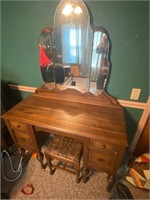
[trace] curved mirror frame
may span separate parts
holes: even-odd
[[[86,6],[82,0],[62,0],[59,4],[56,10],[54,17],[54,30],[52,33],[53,42],[56,47],[58,58],[57,62],[63,64],[66,72],[71,74],[71,78],[64,82],[64,86],[70,84],[78,87],[82,87],[89,88],[90,70],[91,57],[92,45],[92,40],[93,32],[90,25],[90,16],[88,10]]]
[[[109,71],[110,66],[109,57],[110,42],[108,36],[108,35],[105,29],[99,26],[94,26],[92,27],[93,31],[93,40],[92,57],[91,64],[90,83],[90,90],[94,92],[94,90],[99,91],[104,90],[107,82]]]
[[[107,82],[110,65],[109,58],[109,52],[110,44],[109,40],[108,35],[105,29],[101,27],[96,27],[90,24],[90,15],[86,6],[82,0],[61,0],[55,12],[54,19],[54,28],[44,28],[41,32],[39,43],[40,55],[40,64],[42,76],[45,82],[55,83],[55,87],[59,84],[67,86],[76,86],[76,88],[81,87],[93,93],[98,93],[105,89],[106,82]],[[47,65],[41,66],[41,61],[43,58]],[[50,62],[49,64],[48,59]]]

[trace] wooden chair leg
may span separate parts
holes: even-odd
[[[76,177],[76,183],[80,183],[80,171],[78,169]]]
[[[75,165],[74,167],[76,171],[76,183],[80,183],[81,179],[80,178],[80,166],[79,165]]]
[[[82,179],[80,165],[80,160],[82,153],[83,145],[75,140],[74,139],[65,137],[59,136],[56,135],[52,141],[48,145],[45,151],[45,159],[47,160],[47,164],[49,167],[50,171],[50,175],[53,175],[56,169],[58,168],[64,171],[69,172],[76,175],[76,183],[80,183],[81,179]],[[53,164],[55,163],[51,161],[54,160],[52,159],[57,160],[57,164]],[[71,166],[72,168],[73,166],[74,170],[70,169]],[[77,156],[78,154],[78,158]]]
[[[53,175],[54,174],[56,169],[53,169],[52,162],[51,164],[52,160],[53,159],[49,158],[49,163],[48,163],[50,170],[50,175]]]
[[[50,175],[53,175],[55,171],[55,169],[53,169],[51,161],[51,159],[48,154],[45,153],[45,157],[47,161],[50,171]]]

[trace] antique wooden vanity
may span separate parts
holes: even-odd
[[[125,121],[123,108],[119,104],[117,100],[106,93],[104,89],[105,87],[108,74],[109,65],[108,54],[108,48],[109,44],[107,43],[106,51],[101,49],[97,50],[90,46],[88,50],[87,49],[88,56],[84,54],[85,58],[81,60],[88,60],[87,64],[80,62],[76,63],[66,62],[65,58],[62,58],[61,64],[72,66],[76,64],[79,68],[80,74],[83,79],[88,78],[88,86],[80,87],[63,84],[55,81],[56,73],[53,80],[38,88],[35,93],[29,96],[4,114],[3,117],[15,144],[18,148],[37,153],[37,158],[41,163],[42,168],[43,166],[43,156],[41,152],[41,147],[42,139],[38,140],[38,136],[44,139],[44,134],[57,134],[75,138],[83,142],[84,149],[83,150],[83,182],[86,182],[88,171],[90,169],[100,172],[104,172],[108,173],[108,185],[107,189],[110,190],[113,184],[116,175],[123,157],[124,151],[128,145],[127,142]],[[87,9],[85,5],[82,1],[78,0],[79,1],[71,1],[78,4],[86,14],[84,18],[88,19],[84,31],[88,29],[89,34],[85,41],[87,45],[91,44],[103,37],[108,38],[107,34],[102,27],[92,29],[88,27],[89,17]],[[105,65],[104,69],[99,69],[99,73],[94,72],[94,69],[91,69],[91,63],[94,63],[93,59],[98,59],[95,63],[102,63],[102,61],[105,61]],[[57,29],[61,27],[60,26],[55,18],[55,27],[53,32],[49,31],[51,29],[45,29],[47,34],[53,34],[53,42],[55,45],[55,35],[60,34]],[[67,1],[67,0],[60,1],[60,3],[54,16],[60,19],[61,10]],[[96,50],[100,54],[101,50],[105,55],[105,59],[102,59],[103,55],[96,57]],[[64,55],[67,51],[62,48],[62,52],[55,46],[60,55]],[[96,81],[99,79],[94,74],[100,75],[101,83],[97,85]],[[56,67],[53,58],[54,73]],[[91,83],[97,87],[90,87]],[[80,23],[80,30],[76,31],[80,32],[82,28]],[[92,54],[88,53],[92,48]],[[84,71],[87,67],[89,68],[86,72]]]

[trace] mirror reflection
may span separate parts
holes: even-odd
[[[55,83],[55,87],[59,85],[72,86],[85,88],[92,92],[103,90],[105,87],[108,75],[109,69],[109,41],[108,36],[105,30],[101,27],[95,27],[90,24],[90,16],[88,10],[86,6],[82,0],[62,0],[59,4],[55,12],[54,19],[54,28],[46,28],[41,31],[39,43],[40,57],[40,66],[43,79],[46,83]]]
[[[91,67],[90,84],[90,88],[93,89],[101,90],[105,88],[106,83],[108,75],[110,63],[109,62],[109,40],[107,35],[103,30],[102,32],[100,27],[98,27],[94,29],[98,29],[95,31],[94,32],[93,42],[92,55]]]
[[[52,33],[53,42],[56,46],[58,59],[57,62],[63,64],[65,71],[65,76],[66,74],[65,80],[68,82],[64,81],[64,85],[69,84],[79,87],[85,87],[89,88],[90,65],[91,60],[92,42],[92,30],[90,26],[90,16],[88,12],[87,8],[83,2],[84,1],[78,0],[71,1],[69,0],[61,1],[56,10],[54,18],[54,30]],[[72,77],[67,77],[68,75]]]

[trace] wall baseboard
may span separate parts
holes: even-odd
[[[12,84],[8,84],[11,89],[13,89],[21,91],[34,93],[37,88],[35,87],[25,86]]]
[[[120,104],[121,105],[124,107],[127,107],[139,109],[145,109],[146,107],[146,103],[131,101],[123,100],[119,100],[118,98],[118,101]],[[9,86],[12,90],[13,89],[21,91],[34,93],[37,88],[35,87],[23,86],[21,85],[9,84]]]
[[[121,105],[125,107],[129,107],[139,109],[145,109],[146,105],[146,103],[138,102],[123,100],[118,100],[118,101],[120,104]]]

